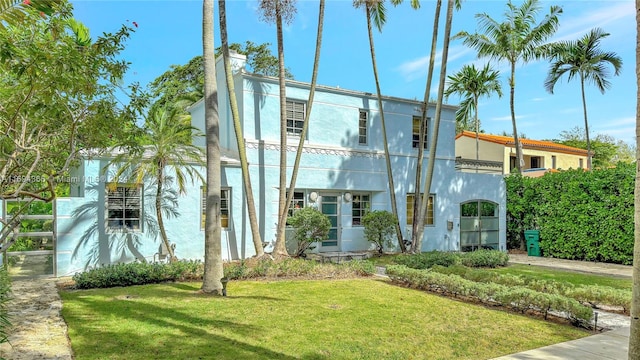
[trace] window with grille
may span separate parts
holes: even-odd
[[[354,194],[352,198],[352,226],[361,226],[363,217],[370,211],[370,194]]]
[[[366,145],[367,143],[367,136],[368,116],[368,112],[364,111],[365,110],[360,110],[359,115],[359,134],[358,143],[361,145]]]
[[[419,142],[420,130],[420,126],[422,118],[421,116],[413,116],[412,125],[412,147],[417,149]],[[423,144],[423,148],[427,148],[429,127],[430,118],[427,118],[426,130],[424,139]]]
[[[220,215],[221,224],[221,228],[226,229],[229,227],[230,203],[230,189],[221,189]],[[206,187],[203,186],[201,189],[201,229],[204,229],[205,225],[206,217]]]
[[[106,202],[107,224],[107,229],[113,231],[130,231],[137,232],[141,231],[141,218],[142,214],[141,201],[141,186],[134,184],[120,184],[110,183],[106,185]]]
[[[305,196],[304,192],[300,192],[294,191],[294,193],[293,198],[288,210],[288,216],[293,216],[296,210],[297,210],[301,209],[305,207]]]
[[[286,124],[287,122],[286,130],[288,135],[300,136],[303,128],[304,123],[305,111],[305,103],[303,102],[292,100],[286,100]]]
[[[427,208],[424,218],[424,225],[434,225],[434,208],[435,194],[429,194]],[[415,195],[411,193],[407,195],[406,207],[407,225],[413,225],[413,222]]]

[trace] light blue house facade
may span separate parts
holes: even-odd
[[[323,86],[317,86],[291,209],[312,205],[330,217],[332,225],[330,238],[312,251],[323,252],[368,250],[372,247],[363,237],[362,215],[371,210],[391,210],[379,111],[376,97],[372,94]],[[72,197],[56,200],[56,238],[55,262],[58,276],[69,275],[95,265],[142,259],[151,260],[162,259],[166,254],[155,230],[154,187],[151,183],[140,186],[114,183],[108,157],[94,157],[83,161],[72,176]],[[436,154],[431,154],[425,143],[425,167],[429,156],[435,156],[435,168],[422,250],[464,251],[484,247],[506,250],[506,210],[505,185],[500,175],[457,172],[455,164],[455,107],[444,106]],[[278,208],[280,143],[278,82],[276,78],[254,75],[244,71],[244,56],[235,54],[234,59],[234,78],[261,235],[269,251],[275,238]],[[227,259],[245,258],[254,255],[236,142],[222,67],[219,59],[217,76],[220,119],[220,139],[223,152],[221,174],[223,185],[223,257]],[[411,239],[411,214],[417,157],[417,118],[421,113],[421,102],[385,96],[383,103],[400,223],[405,239]],[[188,183],[187,193],[178,198],[178,216],[165,220],[169,239],[175,246],[176,257],[183,259],[202,259],[204,247],[203,216],[203,183]],[[287,80],[287,174],[291,173],[307,103],[310,84]],[[204,131],[204,105],[201,100],[190,108],[193,126]],[[204,146],[204,138],[194,138],[194,144]],[[428,118],[434,118],[434,106],[429,106]]]

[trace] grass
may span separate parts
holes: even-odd
[[[365,279],[343,280],[287,281],[266,282],[238,281],[229,283],[229,298],[210,297],[196,293],[201,283],[172,283],[118,288],[60,292],[64,303],[62,314],[69,326],[69,334],[76,359],[268,359],[486,359],[583,337],[589,334],[576,328],[456,301],[411,289],[397,287],[381,280]]]
[[[545,267],[521,264],[511,264],[507,267],[492,269],[485,269],[488,271],[494,271],[502,274],[519,275],[544,280],[551,280],[569,283],[576,285],[595,285],[606,286],[618,289],[632,290],[632,279],[628,278],[615,277],[604,275],[589,274],[585,273],[562,270],[556,270],[551,268]]]

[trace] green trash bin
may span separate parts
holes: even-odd
[[[539,244],[540,236],[540,232],[537,230],[525,230],[524,233],[526,241],[527,250],[528,256],[532,256],[539,257],[541,256],[541,252]]]

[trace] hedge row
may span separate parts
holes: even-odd
[[[201,280],[203,272],[203,264],[199,261],[180,261],[172,263],[123,263],[98,267],[82,273],[78,273],[73,276],[76,288],[81,289],[139,285],[172,281]],[[224,275],[231,280],[241,279],[258,278],[304,277],[311,278],[345,277],[371,275],[375,270],[374,264],[366,261],[353,261],[341,264],[323,264],[313,261],[287,258],[279,261],[267,259],[259,260],[253,259],[224,264]]]
[[[477,267],[492,268],[506,266],[509,259],[508,254],[504,252],[496,250],[480,250],[476,251],[463,253],[457,252],[450,252],[434,251],[417,254],[404,255],[396,257],[394,260],[395,263],[416,269],[427,269],[437,265],[447,267],[457,265],[462,265],[470,267]]]
[[[8,309],[8,303],[11,297],[11,284],[9,276],[7,271],[4,267],[0,269],[0,344],[8,342],[8,332],[11,326],[9,318]]]
[[[202,263],[199,261],[178,261],[171,263],[145,263],[139,262],[127,263],[123,263],[98,267],[85,272],[75,274],[73,278],[76,288],[83,289],[138,285],[171,281],[180,281],[192,279],[201,278],[202,274]]]
[[[455,274],[445,274],[433,271],[413,269],[400,265],[392,265],[387,267],[386,272],[393,281],[413,288],[446,294],[455,297],[460,296],[475,299],[485,304],[508,307],[523,313],[529,310],[537,311],[543,314],[546,320],[549,311],[564,313],[572,322],[584,325],[589,323],[593,314],[592,308],[580,304],[577,300],[560,295],[545,293],[518,286],[510,286],[494,283],[480,283],[465,279]]]
[[[624,312],[627,313],[631,305],[631,292],[627,290],[615,289],[610,287],[593,285],[575,286],[572,284],[559,282],[551,280],[545,280],[478,270],[462,266],[453,266],[449,267],[435,266],[430,270],[444,274],[452,274],[457,275],[467,280],[484,283],[495,283],[507,286],[516,286],[525,287],[531,290],[552,294],[560,295],[574,299],[584,304],[588,304],[593,307],[613,306],[622,307]]]
[[[631,264],[633,259],[634,225],[634,190],[635,164],[618,163],[617,167],[590,171],[572,170],[548,174],[538,178],[532,178],[512,175],[505,178],[507,189],[507,228],[508,246],[512,248],[524,245],[523,231],[529,229],[540,229],[540,246],[544,255],[558,258],[627,264]]]
[[[294,258],[287,258],[277,261],[266,259],[252,259],[236,262],[226,263],[224,267],[224,275],[231,280],[241,279],[262,278],[282,278],[295,277],[318,278],[342,278],[347,277],[372,275],[375,271],[375,265],[367,261],[354,260],[340,264],[324,263]]]

